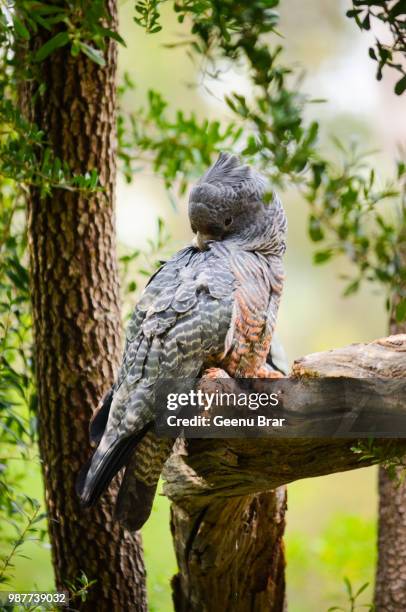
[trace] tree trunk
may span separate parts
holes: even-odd
[[[378,483],[379,489],[379,512],[378,535],[378,561],[376,574],[375,604],[377,612],[404,612],[406,608],[406,487],[404,482],[399,486],[396,482],[390,479],[386,470],[380,466]]]
[[[403,612],[406,608],[406,482],[401,478],[404,468],[398,468],[398,479],[395,481],[389,478],[387,471],[380,466],[378,483],[379,493],[378,530],[378,560],[376,573],[375,604],[377,612]],[[401,324],[396,322],[395,313],[393,308],[390,323],[390,333],[406,333],[406,321]],[[406,235],[402,245],[402,254],[400,264],[403,270],[406,269]],[[394,308],[398,302],[400,296],[394,296]]]
[[[81,510],[75,490],[75,481],[79,470],[89,457],[88,424],[92,411],[112,382],[120,354],[120,307],[115,245],[114,211],[115,155],[115,106],[116,44],[109,39],[105,54],[107,67],[101,68],[82,54],[72,58],[68,47],[58,50],[39,65],[41,80],[46,86],[45,94],[32,99],[38,85],[30,83],[22,94],[22,105],[29,118],[43,130],[52,149],[74,172],[83,174],[94,169],[98,171],[103,189],[89,196],[78,191],[54,190],[51,196],[42,199],[37,191],[31,190],[28,206],[28,223],[39,408],[39,441],[45,484],[50,536],[57,589],[67,588],[67,581],[76,582],[82,572],[96,584],[90,588],[85,604],[75,599],[71,606],[83,610],[145,610],[145,576],[140,538],[125,532],[111,515],[116,491],[113,485],[96,508],[87,511]],[[33,45],[37,48],[53,35],[44,29],[35,36]],[[108,0],[108,9],[116,23],[116,2]]]
[[[176,504],[172,505],[171,522],[176,554],[180,572],[172,580],[174,606],[177,612],[282,612],[285,608],[285,565],[283,535],[285,526],[286,488],[281,487],[276,491],[241,497],[235,497],[226,502],[219,500],[193,512],[187,512]]]

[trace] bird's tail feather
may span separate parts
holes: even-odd
[[[151,513],[158,483],[149,486],[137,479],[135,475],[130,473],[127,468],[122,485],[121,485],[115,508],[115,518],[127,529],[131,531],[138,531],[147,521]],[[130,480],[130,484],[126,483],[126,480]]]
[[[84,465],[79,474],[76,484],[76,489],[81,501],[82,506],[87,507],[94,505],[117,473],[128,461],[134,448],[144,436],[152,424],[149,424],[138,433],[129,437],[116,439],[105,449],[102,444],[98,447],[90,460]]]
[[[163,467],[171,452],[174,443],[173,439],[160,439],[151,431],[144,437],[135,450],[127,466],[116,503],[115,516],[126,528],[132,531],[138,531],[144,524],[150,515],[159,479]]]

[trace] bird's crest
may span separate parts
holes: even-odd
[[[191,201],[201,200],[207,198],[211,199],[216,196],[223,196],[227,199],[239,200],[250,199],[262,199],[267,190],[267,182],[265,178],[249,166],[242,164],[237,156],[228,153],[222,152],[215,163],[211,167],[196,184],[191,193]]]

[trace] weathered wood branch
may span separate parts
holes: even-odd
[[[207,503],[214,497],[232,497],[262,492],[299,479],[368,466],[374,459],[359,461],[359,456],[353,452],[354,440],[345,439],[289,438],[268,437],[255,439],[240,438],[234,439],[203,439],[189,440],[182,451],[171,458],[165,473],[165,493],[173,501],[185,508]],[[355,344],[347,347],[314,354],[298,359],[293,365],[291,377],[336,377],[361,378],[380,377],[391,378],[406,377],[406,335],[399,335],[375,341],[369,344]],[[387,458],[406,446],[406,441],[382,440],[376,444],[387,451]],[[308,401],[298,396],[295,408],[297,413],[308,409]],[[364,397],[358,397],[359,402],[364,401]],[[356,403],[357,396],[350,398]]]
[[[176,610],[230,610],[237,611],[260,610],[283,611],[284,602],[272,597],[283,565],[282,539],[284,518],[285,496],[283,487],[273,494],[269,491],[295,480],[364,467],[374,462],[373,458],[361,461],[353,450],[354,440],[328,438],[270,438],[196,439],[187,441],[169,461],[165,471],[165,493],[172,501],[172,527],[180,572],[174,579],[174,598]],[[344,348],[313,354],[295,361],[290,376],[294,378],[302,377],[395,378],[406,377],[406,335],[396,335],[366,344],[355,344]],[[375,442],[381,458],[389,458],[406,450],[406,440],[394,440],[382,439]],[[295,411],[307,410],[307,405],[298,394]],[[264,570],[256,580],[256,564]],[[352,396],[350,401],[355,402],[365,399]],[[250,541],[256,541],[256,545],[250,550]]]

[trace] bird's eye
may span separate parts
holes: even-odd
[[[232,217],[227,217],[224,221],[224,223],[225,227],[226,227],[230,226],[233,220]]]

